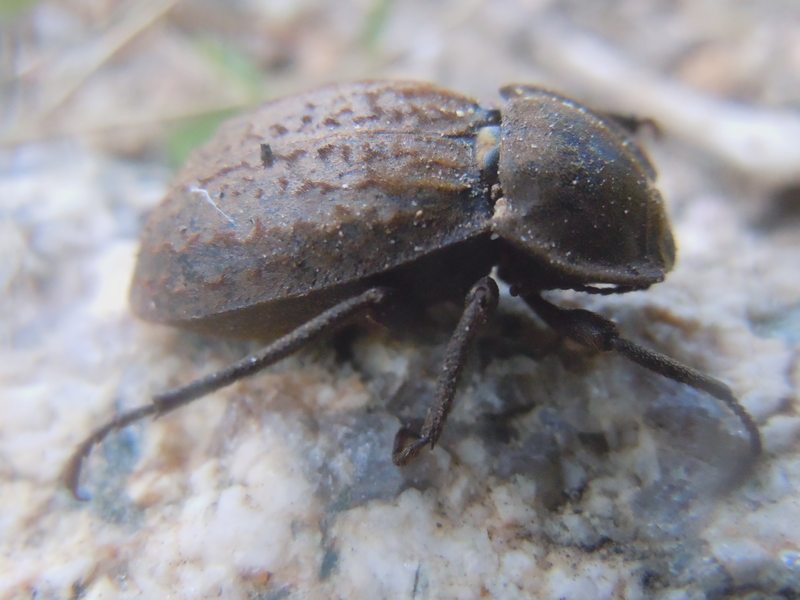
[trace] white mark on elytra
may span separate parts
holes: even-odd
[[[205,201],[209,204],[232,225],[236,225],[235,221],[232,218],[219,208],[206,189],[194,186],[190,186],[188,192],[201,195]]]

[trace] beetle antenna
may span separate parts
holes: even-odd
[[[631,361],[665,377],[708,393],[726,405],[742,423],[748,435],[752,462],[762,453],[762,440],[758,429],[752,417],[740,403],[727,385],[712,377],[681,363],[673,358],[641,346],[620,336],[615,323],[595,313],[582,309],[562,309],[543,299],[537,294],[527,294],[522,297],[530,307],[553,329],[585,346],[602,351],[614,351]]]
[[[224,369],[207,375],[182,386],[154,395],[150,404],[124,412],[94,431],[77,447],[66,466],[63,477],[66,486],[77,500],[88,500],[89,496],[79,489],[80,475],[83,462],[93,447],[114,430],[120,429],[149,416],[159,417],[238,380],[251,375],[293,353],[313,339],[366,312],[385,301],[390,293],[390,289],[377,287],[369,289],[361,294],[344,300],[318,315],[262,349]]]

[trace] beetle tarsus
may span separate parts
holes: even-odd
[[[759,431],[752,417],[740,403],[727,385],[716,379],[679,362],[665,355],[643,347],[624,338],[618,337],[612,341],[613,350],[628,359],[666,377],[706,392],[719,400],[724,404],[734,413],[744,426],[749,438],[751,457],[756,458],[762,453],[762,443]]]
[[[404,466],[412,462],[423,448],[430,443],[430,439],[419,434],[410,428],[406,427],[402,427],[396,434],[393,449],[392,458],[395,465],[400,466]]]
[[[82,442],[78,446],[72,455],[64,471],[63,479],[66,486],[77,501],[88,501],[92,497],[86,492],[80,489],[80,474],[83,461],[89,454],[94,446],[100,442],[112,431],[123,428],[132,423],[158,413],[158,406],[153,403],[124,412],[96,430]]]
[[[496,282],[490,277],[484,277],[475,284],[467,295],[464,311],[447,347],[440,375],[437,382],[434,406],[429,410],[419,434],[415,434],[410,428],[403,428],[396,434],[393,452],[393,462],[397,465],[405,465],[412,461],[423,447],[429,444],[432,450],[438,441],[452,407],[458,379],[466,361],[467,351],[481,326],[485,324],[497,306],[499,293]]]
[[[65,468],[63,480],[74,497],[79,500],[88,500],[88,495],[80,489],[80,475],[83,462],[93,447],[104,439],[108,434],[149,416],[161,416],[238,380],[251,375],[293,353],[317,337],[328,332],[349,320],[365,313],[384,302],[391,292],[388,288],[374,287],[359,295],[346,299],[321,313],[286,335],[276,340],[258,352],[247,357],[222,370],[207,375],[180,387],[155,395],[151,403],[123,413],[92,432],[76,449]]]
[[[759,431],[752,417],[735,397],[729,387],[720,381],[661,353],[648,349],[620,336],[615,323],[595,313],[581,309],[568,310],[560,308],[545,300],[537,294],[524,294],[522,299],[551,327],[560,333],[592,349],[603,351],[613,351],[627,359],[669,379],[685,384],[709,394],[725,404],[743,424],[749,438],[750,454],[753,461],[762,453],[762,443]]]

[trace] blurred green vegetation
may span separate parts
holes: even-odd
[[[392,0],[374,0],[367,13],[361,36],[361,43],[368,49],[373,50],[377,44],[388,22],[393,2]]]
[[[20,13],[36,4],[38,0],[0,0],[0,19],[6,19],[14,17]]]
[[[263,97],[265,85],[263,72],[250,56],[233,45],[228,41],[208,36],[204,36],[197,39],[195,44],[197,51],[217,69],[221,77],[220,85],[228,85],[235,86],[237,92],[255,101]]]
[[[167,139],[166,146],[167,159],[173,168],[177,168],[183,164],[192,150],[203,143],[211,137],[221,123],[237,111],[234,110],[223,110],[185,119],[173,126]]]
[[[198,53],[211,63],[219,73],[219,85],[233,88],[233,95],[240,97],[242,106],[256,104],[266,96],[266,87],[264,73],[248,55],[230,43],[213,37],[204,36],[197,39],[195,45]],[[192,150],[211,137],[221,122],[237,112],[235,109],[214,111],[182,120],[172,129],[167,141],[167,157],[173,168],[182,165]]]

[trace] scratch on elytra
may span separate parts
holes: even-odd
[[[194,186],[190,186],[188,192],[201,195],[205,200],[209,204],[232,225],[236,225],[235,221],[231,217],[221,210],[211,197],[207,190],[203,188],[201,188]]]

